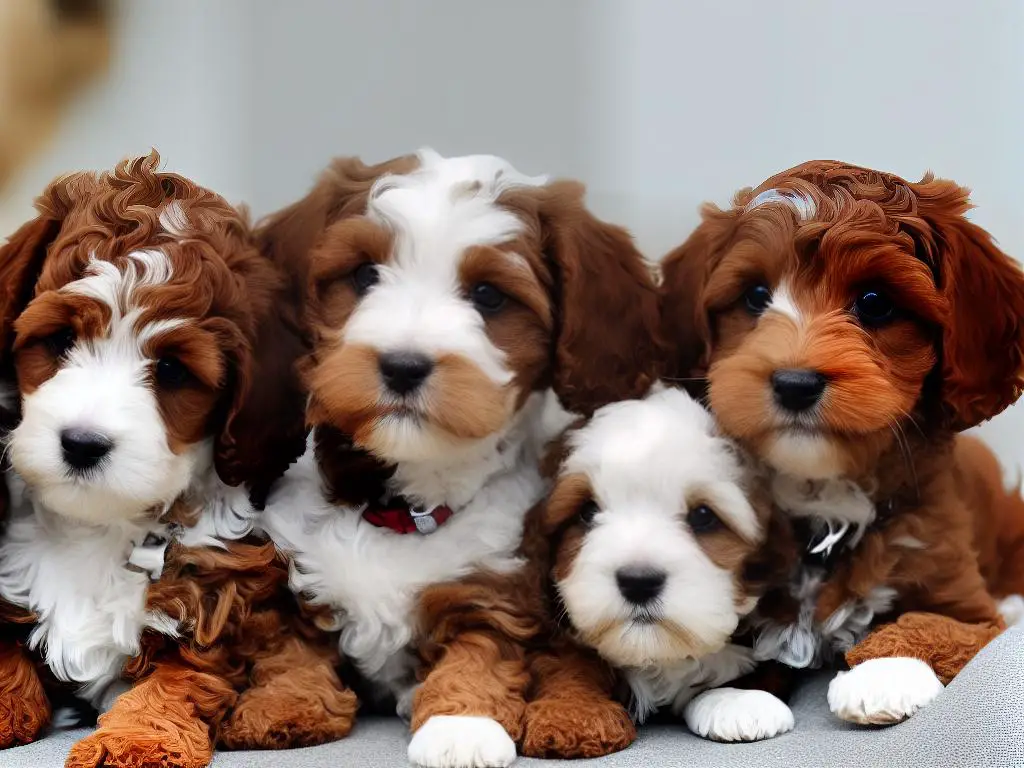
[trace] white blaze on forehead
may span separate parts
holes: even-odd
[[[773,203],[780,203],[788,205],[795,212],[798,222],[805,222],[813,219],[817,211],[816,203],[811,199],[790,190],[769,189],[760,193],[746,205],[745,210],[750,211],[762,205]]]
[[[800,324],[802,321],[802,316],[800,311],[794,301],[787,281],[783,280],[779,284],[772,292],[771,300],[766,311],[773,311],[781,314]]]
[[[625,510],[657,509],[661,514],[684,515],[689,503],[697,501],[711,505],[726,524],[747,540],[758,541],[762,534],[761,525],[742,488],[743,468],[725,440],[717,436],[711,415],[683,391],[667,389],[650,395],[644,400],[625,401],[601,408],[588,425],[574,434],[570,441],[571,452],[563,470],[568,473],[581,473],[588,476],[600,506]]]
[[[140,288],[163,284],[171,279],[173,270],[167,255],[160,250],[141,250],[129,254],[120,268],[113,263],[92,257],[86,270],[86,276],[65,286],[62,291],[92,298],[105,304],[110,310],[110,321],[107,328],[106,344],[92,344],[92,352],[102,354],[103,350],[121,351],[125,348],[140,348],[153,337],[183,324],[181,319],[169,319],[153,321],[140,328],[136,328],[136,322],[144,307],[139,305],[136,291]],[[71,354],[81,354],[82,350],[77,345]]]
[[[537,187],[548,183],[545,176],[531,177],[520,173],[504,159],[486,155],[444,158],[431,150],[421,150],[419,154],[420,166],[408,174],[382,176],[372,187],[367,208],[368,217],[386,226],[396,235],[396,251],[393,255],[394,263],[404,267],[422,265],[434,269],[442,267],[449,271],[457,266],[457,257],[469,246],[504,243],[514,238],[522,231],[523,222],[512,212],[495,204],[502,194],[517,187]]]
[[[393,234],[393,252],[379,270],[379,281],[358,306],[343,331],[345,341],[366,344],[382,351],[409,350],[434,355],[454,352],[476,363],[492,381],[507,383],[514,376],[505,366],[505,354],[487,338],[483,319],[463,294],[459,278],[459,266],[468,247],[508,243],[523,231],[524,221],[497,202],[502,194],[514,188],[543,186],[548,178],[526,176],[497,156],[444,158],[429,149],[419,152],[420,167],[407,174],[384,175],[373,184],[365,215]],[[525,262],[519,254],[507,254],[506,258],[519,265]]]

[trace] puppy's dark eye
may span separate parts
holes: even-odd
[[[698,505],[689,510],[687,517],[687,523],[691,529],[696,534],[709,533],[719,529],[723,525],[720,519],[714,511],[708,505]]]
[[[746,290],[743,297],[746,309],[754,316],[758,316],[766,310],[771,301],[772,295],[770,289],[766,286],[762,284],[758,284],[752,286]]]
[[[379,280],[379,270],[377,264],[370,262],[365,262],[355,269],[352,275],[352,281],[357,294],[361,296],[366,294]]]
[[[494,313],[498,311],[505,305],[507,298],[502,292],[490,283],[483,282],[473,285],[470,291],[470,298],[477,310],[485,314]]]
[[[866,290],[858,296],[855,302],[854,310],[860,322],[867,327],[879,327],[888,323],[894,318],[895,308],[891,300],[884,294],[876,290]]]
[[[177,358],[172,356],[163,356],[157,362],[155,368],[155,376],[157,384],[163,389],[176,389],[182,387],[189,381],[191,374],[187,367]]]
[[[596,502],[591,499],[580,506],[578,513],[581,522],[586,525],[591,525],[595,517],[600,510]]]
[[[60,358],[65,356],[75,344],[76,338],[74,330],[70,328],[64,328],[43,339],[48,352],[55,357]]]

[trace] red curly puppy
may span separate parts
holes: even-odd
[[[699,229],[664,261],[663,312],[665,336],[675,340],[674,374],[680,377],[706,377],[708,400],[723,430],[771,468],[775,503],[789,515],[806,551],[786,583],[762,601],[755,619],[758,655],[801,668],[817,666],[865,641],[847,657],[856,666],[833,681],[828,699],[836,715],[855,722],[884,723],[904,719],[936,697],[945,681],[1004,624],[996,598],[1021,588],[1021,561],[1009,556],[1021,549],[1021,502],[1003,491],[994,457],[955,434],[994,416],[1018,399],[1024,379],[1024,281],[1019,265],[999,250],[988,234],[963,216],[970,206],[966,188],[928,175],[918,183],[840,162],[809,162],[773,177],[754,190],[742,190],[727,211],[706,205]],[[950,654],[950,636],[973,638],[969,647]],[[960,622],[957,632],[934,633],[935,623]],[[882,621],[899,618],[898,622],[869,635]]]

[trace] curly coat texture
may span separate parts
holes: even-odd
[[[32,339],[35,325],[64,310],[52,301],[26,321],[19,318],[35,297],[44,303],[62,286],[81,277],[92,259],[122,263],[134,250],[159,249],[173,266],[176,281],[148,287],[147,310],[153,318],[184,313],[196,318],[197,327],[217,340],[221,362],[197,361],[223,373],[197,385],[198,394],[173,395],[160,401],[170,445],[213,439],[215,473],[228,485],[244,484],[258,509],[274,481],[305,448],[304,401],[294,362],[307,349],[282,266],[260,254],[246,216],[214,194],[177,175],[158,171],[159,154],[124,161],[111,174],[73,174],[54,181],[36,203],[40,216],[24,226],[0,252],[0,368],[5,378],[32,387],[56,369],[28,344],[15,349],[15,337]],[[301,614],[288,587],[287,565],[278,560],[272,545],[250,538],[216,547],[169,547],[161,577],[150,587],[146,607],[174,618],[182,635],[176,639],[146,629],[140,654],[125,665],[124,676],[134,684],[100,719],[98,730],[74,746],[68,766],[207,766],[218,739],[230,747],[271,748],[317,743],[343,736],[350,729],[356,706],[354,695],[342,687],[334,671],[333,647]],[[8,743],[31,740],[50,714],[33,667],[5,636],[0,658],[5,670],[0,698],[0,734],[11,733]],[[190,226],[186,237],[168,229],[161,216],[173,203],[178,226]],[[170,516],[185,515],[179,522],[192,523],[181,510],[196,499],[182,499]],[[76,331],[88,334],[84,314]]]
[[[772,467],[798,477],[805,465],[778,450],[784,430],[773,407],[769,379],[776,368],[813,369],[829,382],[815,416],[819,423],[813,472],[852,480],[868,495],[877,515],[856,546],[841,553],[817,598],[817,627],[841,607],[867,599],[881,588],[894,590],[893,606],[873,624],[904,617],[870,635],[846,657],[853,663],[896,653],[926,659],[946,681],[1003,625],[994,598],[1020,591],[1024,577],[1020,559],[1024,506],[1018,494],[1004,492],[998,463],[987,448],[955,433],[995,416],[1019,397],[1024,377],[1024,282],[1020,266],[998,249],[986,232],[966,219],[969,192],[958,184],[929,175],[915,184],[889,174],[831,161],[804,163],[736,196],[729,210],[706,204],[698,230],[665,260],[662,293],[663,332],[675,343],[669,373],[706,381],[706,394],[724,430]],[[879,325],[858,324],[853,302],[866,288],[881,291],[894,302],[895,312]],[[758,317],[744,305],[744,292],[759,283],[783,294],[781,309]],[[762,602],[761,612],[782,625],[794,620],[798,609],[782,585]],[[950,651],[953,639],[969,642],[958,654]]]

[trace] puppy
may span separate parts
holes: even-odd
[[[656,376],[657,298],[651,275],[625,231],[598,221],[584,208],[581,185],[526,176],[498,157],[483,156],[445,158],[427,150],[371,168],[354,159],[335,161],[308,197],[272,218],[263,228],[265,248],[299,257],[310,244],[307,301],[315,348],[305,368],[309,392],[307,417],[314,430],[307,451],[270,498],[263,523],[292,564],[292,586],[307,602],[329,611],[342,653],[364,679],[369,698],[411,719],[410,760],[425,766],[505,766],[516,757],[529,679],[523,650],[538,628],[527,591],[519,589],[524,564],[518,553],[526,512],[545,494],[539,466],[543,444],[567,423],[564,409],[587,414],[603,403],[645,392]]]
[[[741,191],[728,211],[705,205],[701,226],[664,261],[663,330],[676,344],[673,375],[706,380],[706,396],[723,430],[772,470],[774,502],[788,514],[805,553],[784,586],[760,602],[756,654],[799,668],[817,667],[852,648],[880,623],[902,616],[883,644],[899,653],[891,658],[846,657],[858,666],[834,680],[828,696],[837,716],[854,722],[884,723],[902,720],[935,698],[943,684],[1003,624],[996,600],[1021,584],[1021,562],[1005,559],[1021,546],[1021,503],[1003,493],[994,459],[983,447],[967,447],[955,434],[998,414],[1020,396],[1024,366],[1024,281],[1019,265],[995,247],[990,236],[963,216],[970,206],[966,188],[928,175],[918,183],[840,162],[810,162],[775,176],[753,190]],[[920,610],[974,627],[975,646],[959,651],[952,667],[942,661],[950,646],[932,632],[916,632]]]
[[[761,586],[757,578],[772,509],[756,478],[727,439],[718,436],[711,415],[681,390],[661,389],[643,399],[615,403],[598,410],[590,421],[568,434],[556,484],[546,504],[536,512],[550,550],[550,577],[570,635],[619,671],[629,688],[630,713],[639,723],[661,708],[683,717],[693,732],[719,741],[752,741],[792,730],[794,717],[786,705],[766,691],[718,687],[754,670],[753,649],[730,642],[742,619],[754,609]],[[594,664],[564,663],[571,655],[559,650],[563,663],[544,671],[533,706],[564,705],[588,714],[608,709],[612,678],[595,674]]]
[[[0,597],[35,614],[29,641],[53,676],[74,688],[81,699],[103,712],[97,731],[72,748],[68,766],[119,764],[207,765],[218,734],[231,744],[270,746],[318,741],[346,733],[355,709],[352,693],[339,691],[331,649],[307,643],[273,545],[250,537],[262,498],[304,447],[303,400],[297,377],[286,373],[304,346],[288,329],[283,276],[257,250],[245,217],[214,194],[179,176],[159,172],[156,152],[100,175],[81,173],[55,180],[37,201],[38,218],[24,226],[0,253],[0,349],[20,415],[7,443],[14,511],[0,547]],[[224,719],[245,688],[231,721]],[[249,712],[258,703],[261,721]]]

